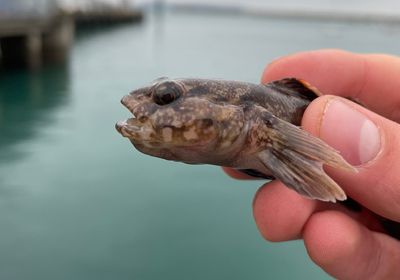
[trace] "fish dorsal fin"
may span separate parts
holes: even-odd
[[[274,81],[267,84],[269,86],[281,93],[288,95],[300,96],[306,99],[311,101],[318,97],[322,95],[320,91],[316,88],[312,86],[308,83],[300,79],[294,78],[285,78],[283,79]]]
[[[258,157],[263,164],[269,169],[276,178],[281,180],[285,185],[304,196],[315,199],[334,202],[338,200],[345,200],[346,196],[343,190],[323,171],[323,164],[357,173],[357,170],[345,161],[338,152],[316,137],[303,130],[299,127],[278,118],[265,110],[262,115],[267,132],[269,144],[267,148],[259,153]]]

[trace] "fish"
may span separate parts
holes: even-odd
[[[346,193],[323,169],[324,165],[350,172],[357,172],[356,168],[349,164],[337,151],[321,140],[301,128],[301,121],[305,110],[312,100],[321,95],[318,89],[303,80],[290,77],[264,84],[260,84],[238,81],[186,78],[173,79],[162,77],[147,86],[135,90],[122,98],[121,103],[132,113],[134,117],[116,123],[115,127],[120,134],[125,137],[141,152],[159,158],[191,164],[209,164],[234,168],[250,175],[270,179],[279,179],[284,185],[305,197],[322,201],[333,202],[346,200]]]

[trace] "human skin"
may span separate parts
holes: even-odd
[[[284,186],[277,179],[259,188],[253,202],[253,212],[257,227],[264,238],[270,241],[279,242],[302,238],[311,259],[333,277],[341,279],[400,279],[400,241],[387,234],[381,224],[381,219],[389,219],[400,223],[400,124],[400,58],[381,54],[357,54],[336,50],[322,50],[294,54],[278,59],[269,64],[261,77],[263,83],[287,77],[294,77],[303,79],[318,88],[324,95],[313,101],[306,110],[302,123],[304,129],[319,137],[338,150],[351,163],[357,167],[359,173],[352,173],[326,168],[327,172],[345,191],[347,195],[362,205],[362,211],[352,211],[340,204],[326,203],[304,198]],[[249,178],[229,168],[224,168],[225,172],[237,179]],[[361,106],[342,97],[352,98],[365,106]]]

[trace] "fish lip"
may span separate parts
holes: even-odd
[[[137,102],[132,102],[132,96],[130,95],[125,95],[120,101],[123,106],[125,107],[131,112],[132,116],[131,118],[119,121],[115,124],[116,129],[121,133],[123,129],[129,127],[129,123],[130,119],[132,121],[135,119],[137,119],[136,115],[134,111],[136,107],[135,105],[137,105]]]
[[[126,107],[134,116],[134,111],[137,106],[139,102],[138,102],[130,95],[125,95],[120,101],[123,106]]]
[[[122,120],[117,122],[115,125],[116,130],[120,133],[123,134],[124,130],[129,129],[129,125],[128,123],[129,119],[125,119],[127,120]]]
[[[131,135],[128,132],[128,120],[120,120],[122,121],[118,121],[115,125],[116,130],[122,135],[125,137],[129,137]]]
[[[144,126],[148,119],[147,117],[135,118],[137,117],[133,117],[124,120],[118,121],[115,126],[116,126],[117,130],[121,130],[122,128],[126,128],[132,130],[137,130]]]
[[[123,126],[124,128],[127,124],[126,120],[121,120],[123,121],[118,121],[115,125],[116,130],[120,133],[122,133]]]
[[[137,111],[137,107],[140,106],[140,102],[134,99],[133,100],[131,95],[125,95],[121,100],[122,105],[128,109],[134,117],[130,119],[137,119],[142,123],[146,122],[149,118],[149,116],[145,114],[143,114],[139,115],[136,111]]]

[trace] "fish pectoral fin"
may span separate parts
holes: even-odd
[[[342,189],[327,175],[323,169],[324,164],[337,168],[343,169],[354,172],[358,171],[343,159],[339,152],[333,149],[320,139],[292,124],[278,118],[268,113],[264,115],[268,131],[269,144],[267,149],[259,153],[258,157],[265,166],[279,179],[286,185],[300,194],[307,197],[324,201],[336,202],[336,200],[346,200],[346,195]]]
[[[319,200],[335,202],[338,200],[346,200],[346,195],[342,189],[323,171],[322,163],[302,156],[293,151],[288,150],[281,153],[277,153],[273,151],[267,151],[260,153],[259,157],[263,163],[271,169],[277,178],[282,181],[285,185],[306,197]]]

